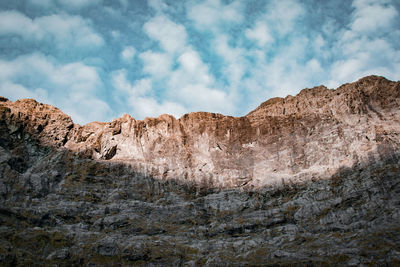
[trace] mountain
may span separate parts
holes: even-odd
[[[349,84],[345,84],[334,90],[322,86],[302,90],[298,95],[270,99],[244,117],[235,117],[203,112],[189,113],[178,119],[168,115],[138,121],[127,114],[109,123],[94,122],[81,126],[57,108],[28,99],[13,102],[0,97],[0,258],[5,265],[14,266],[63,264],[93,266],[128,265],[156,266],[175,265],[194,266],[247,265],[327,265],[400,264],[400,227],[400,170],[399,159],[400,139],[400,82],[393,82],[379,76],[369,76]]]

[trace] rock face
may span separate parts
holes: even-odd
[[[7,265],[25,266],[33,263],[102,266],[117,265],[178,265],[193,266],[301,264],[395,265],[400,263],[400,229],[398,225],[400,217],[400,82],[391,82],[382,77],[370,76],[332,91],[322,86],[303,90],[296,96],[270,99],[244,117],[233,117],[201,112],[187,114],[178,119],[168,115],[138,121],[128,115],[108,123],[95,122],[82,126],[73,123],[69,117],[56,108],[29,100],[10,101],[0,97],[0,260]]]
[[[132,163],[147,168],[152,176],[163,179],[184,179],[188,181],[226,188],[247,186],[257,188],[267,185],[289,182],[301,182],[313,177],[318,178],[329,177],[340,168],[367,163],[371,160],[378,160],[386,155],[391,154],[399,148],[400,136],[399,83],[391,82],[381,77],[370,76],[351,84],[344,85],[335,90],[330,90],[322,86],[303,90],[296,97],[277,98],[271,99],[246,116],[237,118],[210,113],[190,113],[178,119],[168,115],[137,121],[128,115],[108,123],[93,122],[83,126],[73,124],[70,118],[51,106],[40,104],[32,100],[22,100],[14,103],[6,101],[2,103],[3,109],[11,109],[7,120],[15,131],[22,127],[45,145],[61,146],[90,158]]]

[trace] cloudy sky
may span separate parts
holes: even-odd
[[[192,1],[158,0],[1,0],[0,5],[0,94],[10,99],[31,98],[57,106],[72,117],[74,121],[81,124],[96,120],[109,121],[127,112],[137,119],[168,113],[178,117],[190,111],[207,111],[242,117],[270,97],[292,95],[303,89],[323,84],[332,89],[343,83],[353,81],[370,74],[382,75],[392,80],[400,80],[400,0],[334,0],[330,1],[308,0],[248,0],[244,1],[220,0]]]

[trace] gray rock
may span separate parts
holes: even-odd
[[[0,259],[5,265],[30,266],[35,264],[77,266],[224,266],[301,265],[396,265],[400,260],[400,230],[398,223],[400,216],[400,171],[398,150],[400,146],[398,98],[399,84],[376,77],[368,77],[356,83],[345,85],[335,91],[320,87],[302,91],[298,96],[270,100],[245,117],[235,118],[209,113],[193,113],[177,119],[167,115],[142,121],[125,116],[110,123],[93,123],[83,126],[73,124],[70,118],[57,109],[30,100],[0,102],[0,246]]]

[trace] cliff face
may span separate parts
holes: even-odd
[[[400,112],[399,107],[400,83],[390,82],[382,77],[370,76],[351,84],[344,85],[335,90],[330,90],[322,86],[302,90],[298,95],[271,99],[263,103],[255,110],[243,117],[233,117],[201,112],[187,114],[178,119],[168,115],[138,121],[127,115],[108,123],[93,122],[83,126],[73,124],[70,118],[55,108],[29,100],[21,100],[14,103],[7,101],[1,103],[4,118],[12,132],[22,129],[38,139],[44,145],[62,147],[90,158],[130,163],[145,169],[151,176],[163,179],[176,179],[228,188],[244,186],[254,188],[258,188],[266,185],[290,182],[294,183],[312,179],[328,178],[341,167],[367,164],[372,160],[378,161],[382,158],[392,154],[400,148]]]
[[[168,115],[138,121],[127,115],[108,123],[95,122],[82,126],[73,123],[69,117],[56,108],[29,100],[10,101],[0,97],[0,260],[5,266],[55,265],[110,266],[120,264],[127,266],[205,265],[212,266],[233,265],[238,266],[278,264],[329,265],[398,265],[400,261],[400,228],[400,166],[399,161],[400,135],[400,82],[391,82],[382,77],[371,76],[331,91],[322,86],[301,91],[298,95],[268,100],[246,116],[238,118],[209,113],[190,113],[178,119]]]

